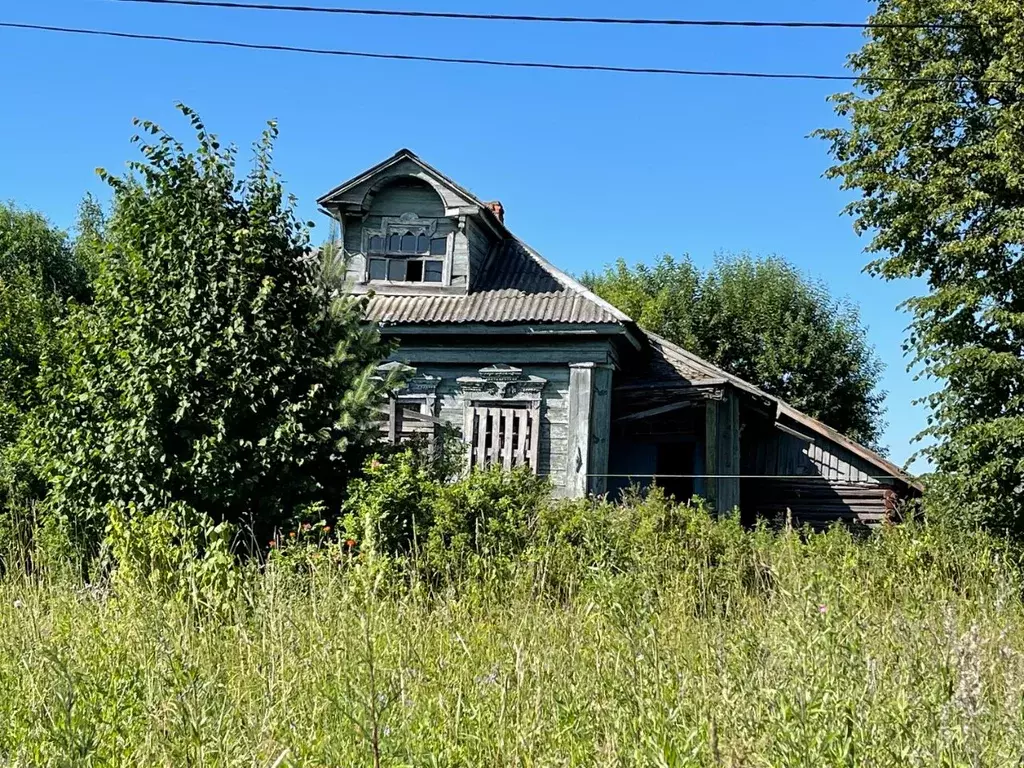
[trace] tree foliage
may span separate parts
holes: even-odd
[[[641,264],[631,267],[621,260],[600,274],[586,274],[583,281],[594,291],[621,309],[646,329],[663,336],[867,445],[876,446],[882,429],[883,394],[877,389],[882,366],[867,340],[855,306],[831,297],[823,285],[808,280],[781,258],[755,259],[746,255],[719,257],[712,268],[703,273],[687,258],[678,261],[667,255],[651,267]]]
[[[146,514],[184,505],[213,520],[251,524],[259,536],[314,503],[337,506],[351,466],[359,466],[376,421],[371,416],[379,397],[374,368],[388,350],[374,329],[362,325],[363,301],[344,297],[323,282],[317,255],[309,250],[306,227],[297,220],[270,163],[276,128],[272,123],[254,149],[253,169],[243,178],[236,175],[236,150],[222,147],[191,110],[181,107],[195,131],[198,148],[190,151],[152,123],[140,121],[143,160],[131,164],[133,174],[120,179],[104,174],[113,189],[113,207],[99,246],[89,246],[100,254],[92,304],[73,308],[42,371],[45,402],[32,417],[23,452],[48,485],[48,507],[96,536],[113,508]]]
[[[86,289],[85,273],[78,265],[65,233],[53,227],[39,214],[0,204],[0,452],[14,440],[25,414],[37,402],[35,382],[43,352],[65,301],[72,297],[81,298]]]
[[[849,119],[849,127],[818,132],[830,141],[835,164],[828,173],[862,195],[849,206],[859,232],[872,234],[868,251],[879,255],[870,268],[883,278],[924,277],[929,291],[906,302],[914,317],[907,345],[924,374],[940,386],[928,399],[932,412],[926,434],[936,441],[927,449],[960,515],[1024,532],[1024,151],[1024,9],[1019,2],[1000,0],[880,0],[872,21],[892,25],[932,25],[928,29],[894,26],[872,28],[865,46],[849,60],[859,77],[858,91],[833,96],[838,115]]]

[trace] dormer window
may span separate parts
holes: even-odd
[[[374,281],[425,283],[442,283],[444,278],[444,260],[448,253],[448,237],[437,233],[437,221],[423,220],[413,214],[406,214],[396,219],[384,218],[382,232],[367,232],[366,248],[367,260],[367,280]]]

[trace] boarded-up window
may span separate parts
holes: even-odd
[[[388,441],[395,445],[417,437],[428,438],[436,437],[440,421],[429,414],[428,398],[416,396],[390,396],[386,410],[387,421],[384,427]]]
[[[514,403],[502,402],[491,406],[484,404],[473,404],[467,409],[465,438],[468,444],[468,461],[470,468],[480,468],[495,465],[508,469],[527,465],[536,474],[538,464],[540,421],[539,403]]]

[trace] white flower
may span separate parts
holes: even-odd
[[[13,602],[13,607],[17,609],[20,609],[24,607],[24,602],[19,599],[15,599]]]

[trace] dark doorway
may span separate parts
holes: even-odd
[[[667,495],[674,496],[677,501],[684,502],[688,501],[694,496],[694,452],[695,444],[691,442],[674,442],[658,444],[655,474],[656,473],[655,483],[664,490]],[[677,477],[681,475],[690,475],[690,477]]]

